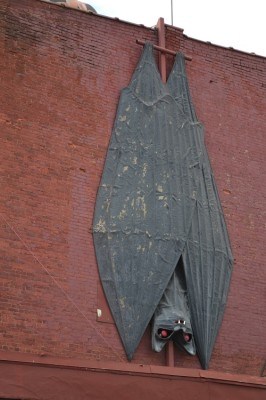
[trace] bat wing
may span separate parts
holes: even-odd
[[[233,261],[228,235],[219,197],[203,138],[203,129],[197,118],[191,101],[185,71],[183,54],[178,54],[172,71],[168,81],[169,88],[176,101],[178,107],[182,108],[184,113],[198,131],[201,139],[201,150],[202,158],[198,183],[196,204],[193,210],[191,225],[184,250],[182,254],[184,265],[193,332],[196,344],[197,352],[203,368],[207,369],[215,341],[222,319],[228,292]]]

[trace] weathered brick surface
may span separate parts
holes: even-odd
[[[0,350],[66,357],[122,361],[125,357],[115,326],[96,321],[98,275],[91,233],[94,204],[121,89],[128,84],[142,49],[134,43],[136,39],[149,40],[157,44],[157,34],[155,30],[52,5],[36,0],[1,0],[0,5],[0,64],[1,200],[0,239],[1,243],[0,296],[1,329]],[[209,368],[223,371],[258,375],[265,358],[265,255],[263,243],[264,229],[265,173],[263,169],[265,132],[265,59],[193,40],[184,36],[180,30],[167,27],[167,47],[176,50],[180,49],[194,59],[186,65],[193,99],[198,116],[205,126],[206,140],[228,226],[235,262],[230,293],[223,323]],[[142,341],[133,362],[164,365],[164,354],[155,354],[150,349],[148,331]],[[199,368],[198,360],[176,351],[176,366]],[[172,64],[172,59],[168,57],[168,69]]]

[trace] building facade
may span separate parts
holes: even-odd
[[[1,104],[0,113],[2,189],[1,194],[1,236],[0,301],[1,323],[0,350],[0,398],[23,399],[113,398],[130,399],[137,395],[143,398],[167,398],[179,392],[186,394],[187,398],[258,399],[265,395],[265,377],[266,344],[264,219],[265,186],[264,150],[265,140],[265,58],[191,39],[180,28],[165,26],[166,47],[174,51],[181,51],[192,59],[186,65],[191,93],[198,118],[205,126],[205,138],[226,220],[234,257],[234,267],[228,300],[222,325],[214,348],[209,371],[202,371],[197,358],[175,350],[173,366],[168,366],[165,352],[153,353],[150,343],[150,327],[146,332],[132,361],[128,362],[101,288],[92,237],[92,222],[96,197],[121,90],[128,85],[142,49],[135,40],[149,41],[158,45],[158,30],[38,0],[2,0],[0,4],[0,89]],[[166,58],[168,74],[174,61],[169,54]]]

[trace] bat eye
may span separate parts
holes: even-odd
[[[168,330],[164,329],[158,329],[157,333],[159,337],[163,338],[161,339],[165,339],[168,338],[171,334],[172,332]]]
[[[185,323],[185,320],[181,319],[179,319],[174,322],[177,324],[181,324],[185,325],[186,321]]]
[[[191,341],[192,336],[191,335],[187,333],[183,333],[183,337],[185,341],[186,343],[187,341],[187,343]]]

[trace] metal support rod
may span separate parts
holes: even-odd
[[[164,20],[162,17],[158,19],[157,25],[158,33],[158,37],[159,47],[164,48],[165,48],[166,44],[165,37],[165,27]],[[159,70],[161,74],[162,82],[165,83],[166,83],[166,54],[162,52],[160,52],[159,55]]]
[[[176,52],[171,50],[155,45],[153,45],[154,49],[164,53],[169,54],[173,56],[174,56],[178,53]],[[136,43],[140,45],[145,45],[145,41],[141,40],[138,40],[137,38]],[[192,61],[192,58],[189,56],[185,56],[185,60],[190,61]]]
[[[173,25],[173,0],[171,0],[171,25]]]
[[[174,367],[174,344],[172,340],[169,340],[167,344],[166,345],[166,365],[170,367]]]
[[[161,49],[165,49],[166,47],[165,30],[164,18],[159,18],[157,23],[158,35],[158,42],[159,46]],[[174,352],[173,343],[170,339],[166,345],[166,350],[165,348],[166,354],[166,365],[174,367]],[[162,82],[166,84],[166,53],[162,51],[160,51],[159,56],[159,70],[161,74]]]

